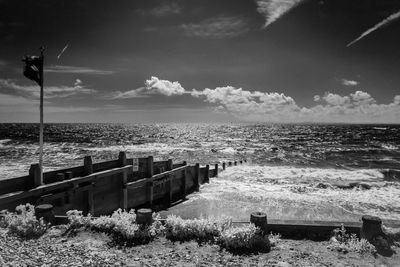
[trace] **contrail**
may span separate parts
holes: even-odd
[[[390,23],[399,18],[400,18],[400,11],[398,11],[398,12],[391,15],[385,19],[363,33],[356,39],[349,43],[347,46],[348,47],[352,45],[360,40],[371,33],[384,26]]]
[[[295,7],[301,3],[305,1],[306,0],[256,0],[257,6],[257,11],[265,17],[266,21],[263,27],[264,28],[265,28],[274,22],[287,13]]]
[[[68,43],[62,50],[57,57],[58,61],[59,60],[61,56],[65,51],[68,47]]]

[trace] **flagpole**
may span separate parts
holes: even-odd
[[[40,132],[39,141],[40,145],[39,152],[39,157],[40,177],[40,183],[43,184],[43,136],[44,132],[43,111],[43,96],[44,92],[43,88],[44,80],[44,74],[43,76],[44,70],[43,72],[44,66],[44,46],[40,48],[42,64],[40,71],[41,80],[40,87]]]

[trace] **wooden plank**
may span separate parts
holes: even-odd
[[[57,170],[44,173],[43,176],[44,183],[47,184],[55,182],[57,182],[56,179],[56,174],[59,173],[63,173],[72,172],[72,177],[81,177],[85,175],[84,170],[84,166],[78,166],[74,167],[65,169]]]
[[[111,160],[113,161],[108,161],[96,163],[93,164],[93,172],[98,172],[107,170],[115,168],[121,167],[120,162],[119,160]]]
[[[25,191],[33,188],[33,181],[31,181],[31,177],[29,176],[22,176],[22,177],[0,180],[0,195],[11,193],[19,191]]]
[[[37,196],[49,193],[54,190],[63,189],[67,189],[73,187],[75,183],[80,183],[92,181],[100,178],[105,177],[123,172],[127,169],[132,168],[130,165],[126,166],[92,174],[85,177],[80,177],[62,181],[46,185],[43,185],[26,191],[18,192],[15,194],[8,194],[0,196],[0,203],[6,203],[17,200],[19,198],[25,198],[33,196]]]

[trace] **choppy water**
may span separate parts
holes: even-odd
[[[400,169],[400,125],[300,125],[181,124],[50,124],[45,126],[45,170],[55,169],[75,165],[81,165],[85,155],[92,155],[95,161],[107,160],[117,157],[119,151],[126,151],[129,157],[144,157],[152,154],[158,161],[171,158],[175,161],[186,160],[190,163],[216,163],[227,160],[247,158],[253,165],[242,168],[234,168],[224,173],[210,185],[206,185],[198,197],[207,200],[210,204],[209,214],[216,210],[215,203],[233,205],[236,209],[257,208],[266,210],[275,217],[308,218],[318,215],[330,219],[350,218],[367,213],[378,215],[385,218],[400,219],[400,181],[386,179],[381,172],[385,169]],[[0,124],[0,179],[8,178],[27,174],[30,164],[37,162],[38,124]],[[362,186],[342,187],[352,182],[368,184],[368,189]]]

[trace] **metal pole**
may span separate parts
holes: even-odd
[[[40,72],[41,81],[40,88],[40,138],[39,136],[40,142],[40,147],[39,149],[40,153],[39,157],[40,175],[40,183],[43,184],[43,134],[44,130],[43,115],[43,96],[44,92],[43,88],[44,80],[43,70],[44,66],[44,56],[43,51],[44,53],[44,48],[42,47],[40,48],[41,54],[42,64]]]

